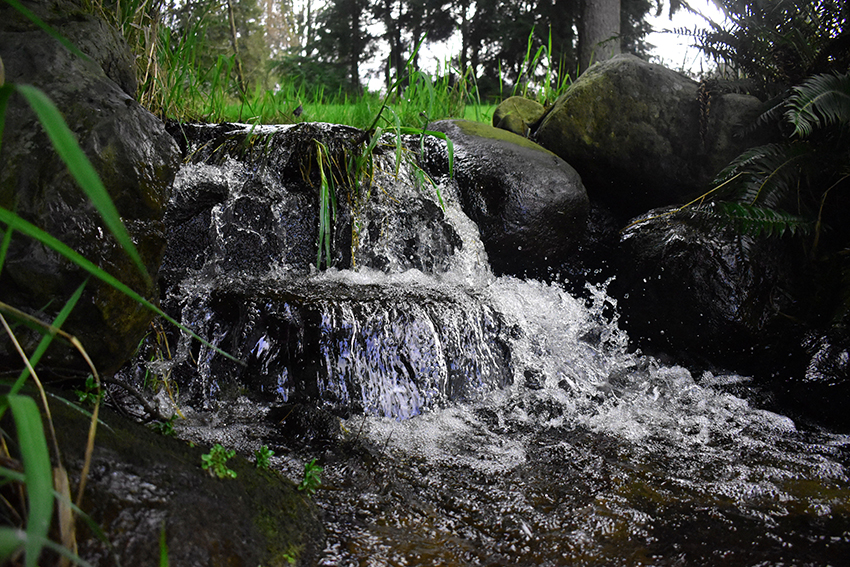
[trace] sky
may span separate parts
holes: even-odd
[[[655,31],[646,38],[648,42],[656,47],[651,54],[657,58],[656,62],[676,70],[684,70],[692,74],[699,74],[702,69],[707,70],[709,63],[693,45],[693,38],[670,33],[674,29],[687,28],[685,29],[706,28],[706,23],[703,18],[683,10],[679,10],[670,21],[666,12],[661,16],[648,18]],[[723,22],[723,13],[709,0],[691,0],[689,4],[705,16],[718,23]]]
[[[647,36],[648,43],[655,46],[651,53],[652,61],[672,69],[685,71],[693,76],[698,76],[702,70],[709,70],[710,64],[693,45],[693,38],[674,34],[671,30],[683,28],[690,29],[707,27],[704,19],[683,9],[678,11],[671,20],[668,15],[666,9],[661,16],[655,17],[651,15],[648,19],[655,31]],[[447,41],[424,45],[420,53],[420,66],[427,71],[433,73],[444,67],[445,61],[460,50],[460,38],[456,35]],[[383,86],[383,77],[381,72],[383,61],[378,57],[364,64],[362,70],[368,73],[366,80],[370,90],[379,91]],[[709,0],[690,0],[691,7],[717,22],[722,22],[724,14]]]

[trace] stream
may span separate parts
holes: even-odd
[[[298,483],[313,458],[322,466],[322,485],[313,497],[324,513],[327,541],[320,566],[444,565],[844,565],[850,555],[850,437],[796,425],[790,418],[762,409],[750,376],[688,369],[635,352],[617,322],[617,302],[606,294],[606,282],[546,282],[492,274],[474,224],[461,211],[450,179],[438,180],[440,193],[416,184],[411,173],[394,174],[392,152],[378,160],[371,199],[359,213],[365,229],[351,248],[356,269],[314,270],[294,262],[292,220],[278,204],[296,201],[300,193],[267,166],[232,158],[214,160],[201,156],[184,168],[175,184],[175,199],[207,203],[201,217],[207,253],[189,262],[175,259],[166,304],[180,320],[247,363],[244,369],[182,336],[167,370],[179,381],[183,419],[174,423],[179,437],[199,443],[220,443],[249,457],[264,444],[273,449],[272,466]],[[265,156],[286,150],[287,129],[262,131]],[[258,194],[274,205],[269,219],[244,206]],[[238,249],[240,262],[225,262],[222,253]],[[436,211],[427,221],[409,211]],[[161,391],[157,401],[167,407],[168,400]]]

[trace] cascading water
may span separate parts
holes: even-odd
[[[461,213],[450,179],[433,188],[417,185],[409,168],[395,176],[394,154],[379,156],[370,199],[349,221],[360,225],[350,255],[357,269],[309,270],[315,242],[303,242],[302,226],[317,224],[301,189],[272,174],[268,164],[286,161],[290,129],[263,131],[264,162],[206,158],[184,168],[175,188],[175,201],[196,203],[179,221],[189,253],[171,260],[167,305],[189,326],[246,362],[244,368],[184,338],[172,367],[180,381],[187,419],[176,426],[184,438],[241,448],[247,455],[264,443],[274,450],[273,466],[298,480],[304,462],[317,457],[324,467],[323,486],[315,498],[324,510],[329,539],[321,565],[840,565],[850,553],[850,479],[846,476],[848,437],[821,432],[799,432],[790,419],[752,406],[729,391],[746,387],[746,376],[698,374],[629,351],[627,337],[616,326],[616,305],[601,286],[588,286],[583,298],[572,297],[561,285],[491,275],[474,224]]]

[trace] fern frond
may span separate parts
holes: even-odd
[[[718,184],[734,180],[723,193],[726,199],[761,207],[782,209],[789,203],[794,201],[803,169],[812,163],[811,159],[815,149],[806,142],[794,142],[787,144],[769,144],[752,148],[743,153],[721,172],[714,181]]]
[[[784,211],[741,203],[724,201],[726,202],[715,202],[688,210],[688,216],[719,227],[731,228],[739,234],[748,235],[756,237],[780,237],[788,233],[795,235],[809,235],[815,230],[815,222],[810,219]]]
[[[850,73],[842,74],[823,74],[813,76],[800,85],[793,88],[793,92],[788,101],[787,119],[794,127],[794,135],[806,137],[816,128],[831,125],[837,125],[842,126],[850,123]]]
[[[807,235],[813,233],[816,223],[810,219],[781,210],[750,205],[742,203],[728,202],[716,203],[717,210],[728,217],[733,225],[742,233],[752,235],[757,237],[762,235],[780,237],[787,233],[794,235]]]
[[[787,90],[780,95],[773,98],[763,105],[767,110],[763,110],[753,123],[745,128],[743,132],[744,135],[752,135],[762,127],[771,124],[776,124],[780,122],[783,115],[783,111],[786,106]]]

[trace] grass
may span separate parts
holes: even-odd
[[[231,65],[223,58],[216,67],[198,76],[187,75],[184,81],[172,83],[168,92],[157,97],[146,97],[160,102],[151,109],[162,117],[183,121],[228,122],[243,122],[255,124],[283,124],[301,122],[322,122],[347,125],[367,130],[382,106],[383,100],[380,94],[371,92],[355,97],[340,93],[330,94],[319,92],[309,98],[303,89],[286,82],[275,91],[257,89],[243,97],[237,96],[231,85],[227,86]],[[411,70],[409,84],[399,93],[392,96],[386,105],[390,113],[397,115],[402,126],[420,128],[430,121],[449,118],[461,118],[490,123],[496,105],[481,103],[467,85],[452,85],[447,77],[435,77],[423,72]]]

